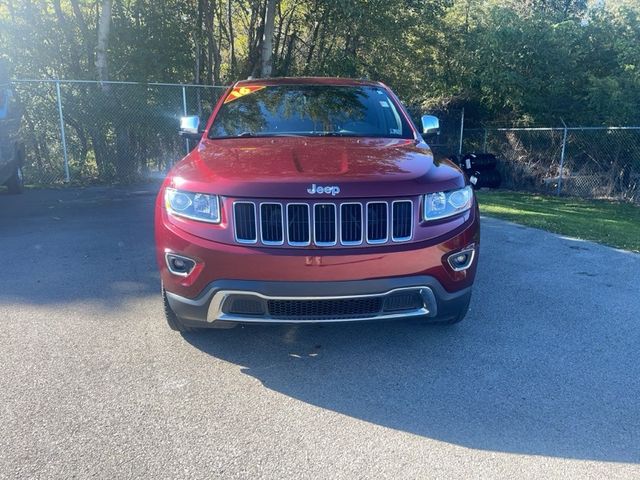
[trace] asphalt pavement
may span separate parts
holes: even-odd
[[[153,250],[153,186],[28,191],[23,197],[0,194],[0,478],[241,478],[314,479],[397,478],[640,478],[640,256],[484,217],[480,262],[470,313],[463,323],[448,328],[408,322],[312,326],[248,326],[181,336],[165,327]]]

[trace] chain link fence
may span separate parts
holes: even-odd
[[[430,109],[427,111],[419,106],[405,105],[417,129],[421,132],[421,116],[426,113],[438,117],[440,125],[439,134],[428,138],[428,142],[436,157],[443,157],[460,154],[461,132],[463,131],[464,113],[463,109],[448,108]]]
[[[25,181],[30,184],[51,185],[66,183],[124,183],[136,181],[164,171],[186,153],[185,141],[178,136],[179,117],[186,114],[199,115],[205,122],[226,87],[153,83],[73,81],[41,81],[20,80],[12,82],[12,89],[25,111],[22,126],[22,137],[25,143],[26,157],[24,169]]]
[[[162,173],[186,153],[185,141],[177,135],[179,117],[186,114],[200,116],[202,122],[206,121],[226,87],[157,83],[38,80],[14,80],[11,87],[25,111],[21,132],[26,148],[25,179],[27,183],[40,185],[132,182]],[[504,188],[552,194],[564,194],[590,198],[610,198],[640,203],[640,127],[484,128],[464,129],[464,109],[448,109],[429,112],[440,117],[440,135],[428,140],[437,157],[469,152],[488,152],[496,154]],[[420,109],[408,107],[414,122],[420,126]]]
[[[498,158],[498,167],[503,178],[503,187],[512,189],[525,190],[549,194],[578,196],[584,198],[606,198],[640,203],[640,127],[562,127],[558,128],[500,128],[466,129],[464,133],[463,150],[467,152],[493,152]]]

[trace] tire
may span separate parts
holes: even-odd
[[[175,313],[172,309],[169,303],[167,298],[166,291],[162,285],[162,293],[163,303],[165,318],[169,327],[173,330],[181,333],[192,332],[198,331],[199,329],[193,327],[189,327],[185,325],[181,319]]]
[[[463,308],[459,310],[456,316],[440,322],[435,322],[436,325],[442,326],[446,326],[453,325],[459,323],[464,320],[468,312],[471,297],[469,297],[469,300]]]
[[[463,313],[462,311],[457,317],[444,321],[435,323],[438,325],[445,326],[453,325],[461,322],[466,317],[467,309],[465,309]]]
[[[7,186],[10,194],[21,194],[24,190],[24,180],[21,166],[17,166],[14,172],[5,185]]]

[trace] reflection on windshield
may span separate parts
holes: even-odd
[[[413,133],[408,124],[384,90],[376,87],[354,86],[298,85],[278,85],[250,91],[248,89],[241,95],[227,99],[218,113],[209,131],[209,138],[294,135],[315,136],[356,136],[398,138],[413,138]]]

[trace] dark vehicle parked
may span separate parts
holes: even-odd
[[[6,185],[11,193],[21,193],[24,187],[23,174],[22,169],[25,156],[24,146],[19,136],[20,125],[22,117],[22,108],[13,96],[13,93],[8,84],[2,84],[0,81],[0,185]]]
[[[160,190],[156,205],[156,244],[167,320],[171,328],[181,331],[240,323],[289,323],[336,322],[412,318],[444,323],[460,322],[468,310],[477,263],[479,240],[479,213],[472,189],[459,167],[448,160],[434,160],[432,153],[392,90],[378,82],[332,78],[246,80],[233,85],[221,99],[203,131],[199,131],[197,117],[182,118],[183,133],[199,142],[194,149],[170,171]],[[437,118],[425,115],[422,119],[422,134],[434,134],[439,128]]]

